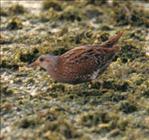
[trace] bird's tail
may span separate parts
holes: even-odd
[[[106,41],[99,46],[109,48],[113,47],[113,46],[119,39],[123,34],[125,32],[121,31],[119,32],[117,32],[117,34],[111,37]]]

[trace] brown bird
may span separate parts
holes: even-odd
[[[114,45],[119,39],[122,36],[123,32],[118,32],[118,33],[105,42],[100,45],[92,45],[82,46],[74,48],[59,56],[49,55],[42,55],[35,61],[28,66],[33,67],[40,65],[39,66],[45,69],[53,79],[59,82],[73,84],[77,84],[91,81],[97,78],[99,74],[103,73],[106,68],[107,68],[114,58],[115,54],[120,50],[120,46]]]

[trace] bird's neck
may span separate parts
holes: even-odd
[[[53,56],[53,59],[51,59],[51,63],[48,65],[46,70],[47,70],[50,75],[54,75],[56,72],[58,67],[59,61],[59,56]]]

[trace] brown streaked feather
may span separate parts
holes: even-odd
[[[60,66],[59,64],[60,69],[59,73],[64,74],[69,73],[69,75],[60,75],[62,76],[67,78],[67,79],[71,78],[71,81],[76,81],[76,79],[80,80],[81,79],[85,81],[88,80],[90,80],[90,78],[94,72],[100,68],[101,68],[100,73],[109,65],[112,60],[112,59],[115,54],[115,48],[110,48],[92,47],[83,47],[79,49],[73,49],[73,53],[72,50],[69,55],[69,52],[67,52],[61,56],[60,57]],[[109,61],[108,63],[106,62]],[[80,77],[77,76],[79,75]]]
[[[109,48],[113,46],[119,39],[123,34],[125,32],[122,31],[120,32],[119,32],[115,35],[111,37],[105,42],[100,45],[102,47]]]
[[[118,40],[121,36],[123,32],[119,32],[118,34],[112,37],[107,41],[101,45],[98,46],[92,45],[83,46],[75,48],[65,53],[59,57],[59,63],[58,68],[59,70],[57,74],[59,78],[59,81],[69,82],[74,83],[72,84],[79,83],[85,81],[89,81],[95,78],[105,70],[112,61],[116,53],[120,48],[119,46],[113,46]],[[95,76],[94,74],[95,72]]]
[[[71,59],[69,58],[75,58],[75,57],[80,55],[80,54],[84,53],[84,49],[85,51],[88,47],[89,49],[89,46],[79,46],[81,47],[77,47],[72,49],[61,55],[61,57],[63,57],[67,59],[67,58]]]

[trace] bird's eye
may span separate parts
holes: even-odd
[[[39,61],[42,62],[44,61],[44,58],[40,58]]]

